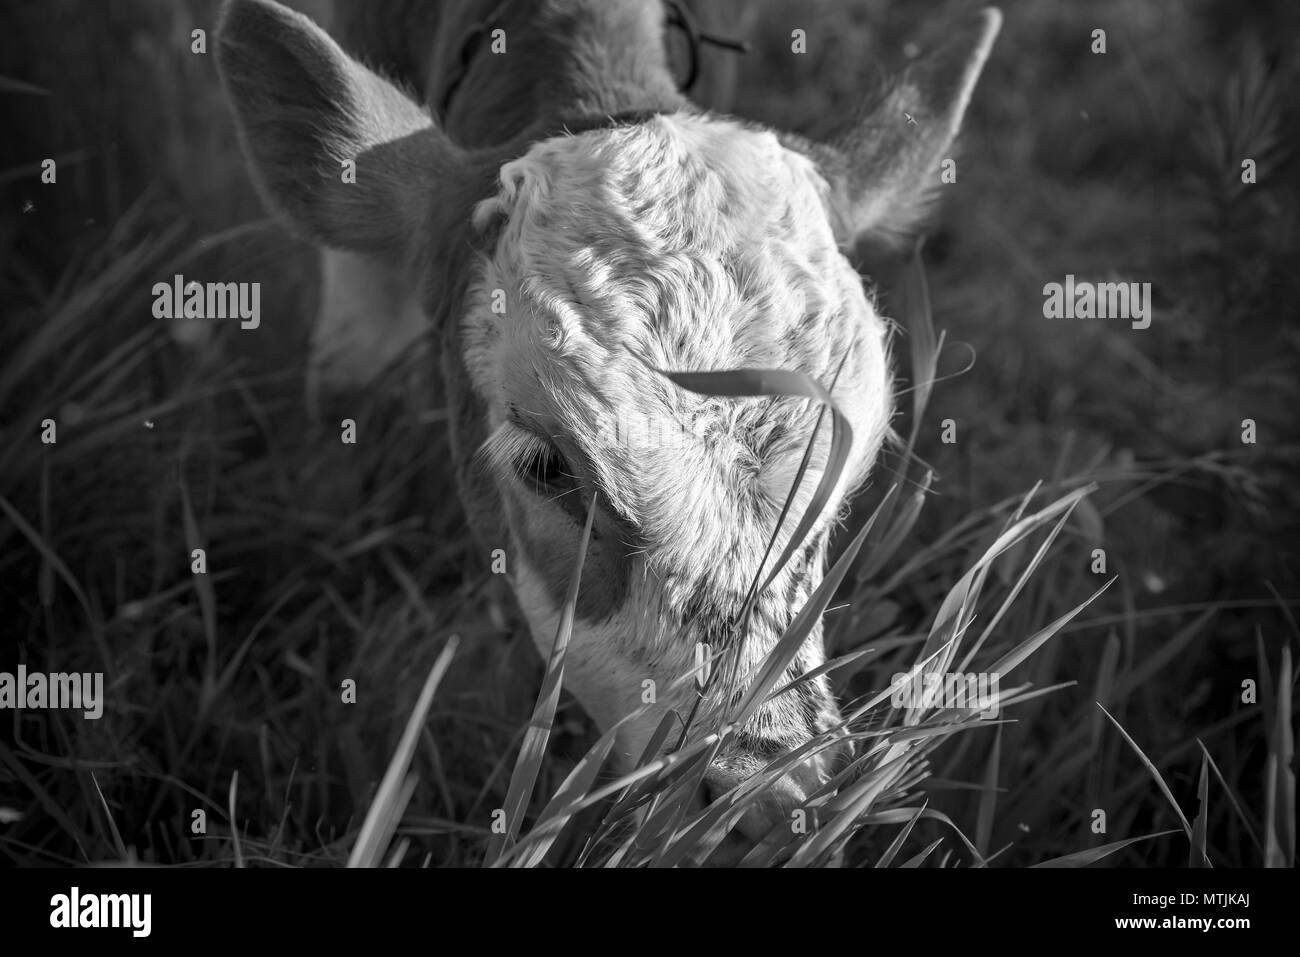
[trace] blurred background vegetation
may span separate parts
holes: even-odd
[[[314,252],[272,225],[251,190],[209,55],[191,54],[191,30],[215,28],[216,2],[46,0],[0,12],[0,282],[0,669],[105,670],[109,701],[98,723],[58,714],[2,714],[0,804],[22,814],[0,830],[0,854],[23,863],[120,859],[229,861],[232,803],[248,860],[301,864],[342,862],[423,677],[449,633],[464,639],[419,745],[422,785],[401,828],[414,844],[407,863],[476,864],[541,676],[530,642],[464,529],[445,464],[449,454],[441,410],[373,400],[358,406],[359,446],[309,418],[301,400],[306,337],[317,294]],[[1023,636],[1094,592],[1093,549],[1104,548],[1115,585],[1032,664],[1035,685],[1073,684],[1032,702],[998,733],[969,734],[937,758],[930,799],[1014,865],[1178,825],[1139,759],[1098,712],[1100,699],[1159,769],[1191,818],[1204,746],[1220,775],[1207,817],[1214,864],[1256,864],[1294,751],[1277,710],[1292,685],[1297,638],[1299,251],[1300,6],[1287,1],[1004,2],[1005,26],[968,112],[957,174],[924,249],[935,323],[947,340],[916,450],[937,475],[916,528],[890,565],[845,589],[851,612],[827,627],[831,642],[906,644],[995,531],[999,504],[1046,484],[1101,486],[1069,526],[1068,542],[1002,626]],[[907,63],[909,37],[945,9],[936,2],[754,0],[733,112],[816,137],[833,129],[881,79]],[[151,285],[175,274],[262,282],[262,328],[161,326],[151,315]],[[1044,320],[1042,286],[1065,277],[1153,283],[1156,319],[1146,331],[1112,320]],[[550,793],[592,739],[585,717],[566,702],[540,791]],[[1170,837],[1129,847],[1111,863],[1184,864],[1187,845]],[[852,688],[881,687],[898,662],[886,656],[852,676]],[[899,300],[897,269],[871,264],[886,315]],[[985,823],[977,787],[993,769],[997,810]],[[189,548],[208,549],[208,578],[189,575]],[[808,31],[808,55],[789,54],[792,28]],[[38,443],[42,419],[58,421],[58,445]],[[58,160],[57,185],[40,184],[42,158]],[[209,812],[208,835],[190,834],[192,809]],[[358,681],[357,705],[339,703],[342,679]],[[943,830],[922,821],[911,840],[922,846]],[[1108,809],[1108,835],[1089,830],[1096,807]],[[1241,184],[1242,159],[1257,161],[1257,184]],[[954,419],[959,441],[942,444],[939,422]],[[1262,687],[1258,705],[1241,702],[1246,679]],[[1240,442],[1244,418],[1257,422],[1257,444]],[[1090,52],[1096,28],[1106,30],[1107,54]],[[889,486],[888,460],[865,505]]]

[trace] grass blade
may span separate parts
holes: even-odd
[[[429,673],[365,819],[347,862],[348,867],[380,867],[385,848],[414,790],[414,782],[407,775],[421,731],[438,686],[446,672],[459,644],[459,638],[453,634],[448,640]]]
[[[1035,868],[1074,868],[1087,866],[1131,845],[1139,842],[1177,833],[1177,828],[1156,833],[1123,840],[1097,847],[1083,850],[1032,865]]]
[[[596,507],[596,495],[593,491],[569,589],[541,689],[512,773],[504,808],[506,833],[494,835],[488,846],[485,862],[491,865],[514,843],[521,827],[523,815],[539,773],[560,695],[567,647],[572,633],[580,580],[593,525]]]
[[[1115,726],[1126,741],[1152,776],[1161,792],[1175,812],[1188,838],[1192,840],[1192,830],[1190,825],[1159,771],[1154,764],[1128,734],[1120,724],[1106,709],[1102,708],[1103,712]]]
[[[817,381],[802,373],[781,369],[744,369],[709,372],[673,372],[655,370],[683,388],[701,395],[738,397],[803,397],[818,400],[831,410],[833,418],[830,448],[821,479],[783,551],[758,592],[762,593],[778,575],[794,552],[820,517],[843,471],[853,439],[852,428],[828,391]]]
[[[1211,866],[1206,852],[1207,834],[1207,826],[1209,814],[1208,797],[1208,756],[1203,754],[1198,787],[1198,796],[1199,806],[1198,813],[1193,822],[1193,831],[1188,863],[1189,868],[1201,868]]]

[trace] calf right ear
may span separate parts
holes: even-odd
[[[826,145],[791,137],[787,141],[817,161],[832,190],[830,210],[837,237],[844,247],[852,247],[861,239],[886,248],[909,248],[938,192],[942,162],[948,156],[973,91],[1001,25],[1001,13],[995,8],[985,8],[946,25],[937,42],[921,46],[925,51],[881,97],[867,102],[859,116]]]
[[[435,128],[427,114],[401,91],[354,60],[308,18],[269,0],[228,0],[217,33],[217,66],[235,116],[239,138],[264,202],[289,225],[325,246],[377,254],[400,254],[411,248],[438,191],[448,179],[457,180],[467,168],[466,154]]]

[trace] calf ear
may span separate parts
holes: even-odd
[[[913,64],[841,134],[826,144],[806,144],[805,149],[816,159],[832,188],[830,203],[832,219],[841,246],[853,247],[860,239],[880,247],[903,248],[915,237],[937,195],[943,160],[948,157],[975,85],[1001,25],[1001,13],[995,8],[986,8],[948,28],[942,38]]]
[[[441,183],[456,178],[465,166],[465,154],[435,128],[426,113],[401,91],[354,60],[308,18],[269,0],[229,0],[224,8],[217,39],[217,63],[227,96],[233,107],[239,137],[263,200],[289,225],[328,247],[382,254],[400,253],[410,247]]]

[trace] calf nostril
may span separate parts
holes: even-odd
[[[786,770],[781,776],[765,784],[753,806],[763,809],[763,816],[784,812],[804,802],[849,763],[851,756],[839,753],[839,745],[811,755]],[[710,768],[703,781],[702,794],[707,804],[714,804],[755,773],[761,773],[770,757],[746,752],[743,760],[717,764]]]
[[[842,738],[817,753],[807,765],[817,769],[825,781],[831,780],[851,764],[856,756],[851,740]]]
[[[752,843],[766,840],[776,828],[790,821],[793,810],[803,802],[810,791],[810,781],[803,777],[805,764],[801,764],[775,780],[765,783],[758,793],[747,793],[745,811],[734,824],[735,833]],[[749,775],[738,771],[715,767],[708,772],[703,783],[702,792],[708,804],[730,803],[727,796],[739,784],[749,779]],[[755,767],[750,773],[761,773],[761,767]]]
[[[707,804],[712,804],[725,796],[738,782],[734,776],[724,771],[714,770],[706,774],[703,784],[703,793]]]

